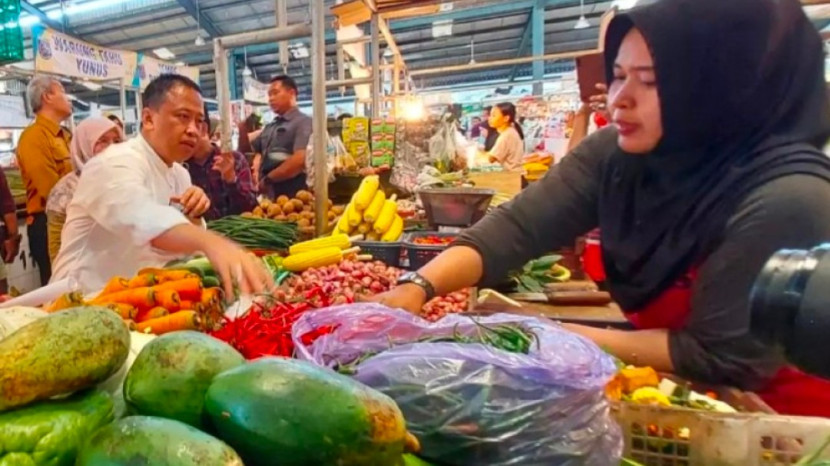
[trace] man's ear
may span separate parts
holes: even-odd
[[[142,129],[146,128],[152,130],[154,126],[153,121],[153,111],[148,108],[143,108],[141,116],[141,123],[142,123],[141,127]]]

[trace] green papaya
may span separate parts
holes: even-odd
[[[181,422],[156,417],[132,416],[117,421],[99,430],[89,438],[80,451],[75,466],[242,466],[243,464],[236,452],[222,441]]]
[[[204,401],[206,392],[213,378],[220,373],[245,363],[244,357],[230,345],[203,333],[192,331],[181,331],[163,335],[148,343],[139,354],[127,374],[123,390],[125,401],[131,412],[144,415],[163,417],[180,421],[198,428],[204,428]]]
[[[247,466],[296,465],[355,465],[394,466],[400,464],[407,434],[402,413],[392,399],[347,377],[302,361],[278,358],[263,358],[217,375],[209,389],[206,398],[206,409],[219,435],[241,455]]]
[[[25,405],[34,401],[41,400],[91,387],[107,379],[121,368],[128,356],[130,345],[130,335],[127,327],[119,316],[110,310],[98,307],[80,307],[59,312],[37,320],[19,329],[0,342],[0,412]]]
[[[97,389],[79,393],[65,399],[44,401],[19,409],[0,414],[0,465],[72,466],[83,442],[95,431],[112,421],[114,417],[114,405],[108,394]]]

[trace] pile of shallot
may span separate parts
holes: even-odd
[[[325,295],[332,297],[331,304],[336,305],[367,298],[388,291],[393,287],[402,273],[400,269],[390,267],[380,261],[368,262],[345,260],[336,265],[310,269],[288,278],[284,284],[275,294],[278,301],[302,300],[306,293],[319,287]],[[465,290],[434,299],[424,306],[421,314],[426,320],[435,321],[451,313],[463,312],[468,308],[469,290]]]

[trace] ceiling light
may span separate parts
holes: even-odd
[[[591,27],[590,22],[586,18],[584,10],[584,0],[580,0],[580,17],[576,24],[575,23],[574,29],[580,30],[581,29],[585,29]]]
[[[197,46],[204,46],[205,44],[205,40],[200,36],[202,35],[197,35],[195,40],[194,43]]]
[[[252,75],[253,74],[251,69],[247,66],[243,69],[242,76],[245,77],[251,77]]]
[[[179,61],[175,63],[175,66],[180,67],[186,66],[186,63],[182,61]]]
[[[161,47],[161,48],[154,49],[153,52],[158,58],[165,60],[169,60],[175,58],[175,54],[165,47]]]

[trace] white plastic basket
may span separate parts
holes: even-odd
[[[800,459],[817,451],[830,435],[830,420],[819,418],[783,416],[757,413],[726,414],[679,408],[670,408],[622,403],[616,406],[616,416],[624,434],[624,456],[647,466],[720,466],[725,465],[756,466],[791,466]],[[830,452],[825,452],[820,458],[830,460]]]

